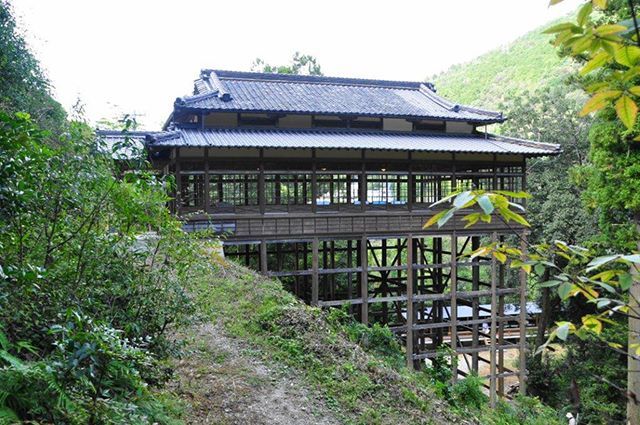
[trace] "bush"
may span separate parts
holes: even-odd
[[[3,361],[0,371],[0,417],[59,423],[146,423],[151,414],[147,410],[160,411],[163,404],[152,396],[149,386],[161,385],[171,373],[159,363],[176,348],[166,336],[168,326],[178,326],[189,321],[194,310],[187,285],[198,271],[200,249],[166,208],[168,182],[143,169],[130,169],[122,176],[122,167],[104,147],[97,144],[95,134],[82,123],[70,123],[61,135],[43,131],[25,114],[8,115],[0,113],[0,326],[3,331]]]

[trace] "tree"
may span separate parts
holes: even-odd
[[[251,70],[255,72],[273,73],[282,74],[293,74],[316,75],[321,76],[322,75],[321,67],[317,60],[314,56],[303,54],[299,52],[295,52],[289,65],[282,65],[276,66],[268,64],[261,58],[256,58],[252,64]]]
[[[575,22],[564,22],[549,28],[547,33],[556,34],[554,43],[583,64],[580,74],[584,77],[585,89],[592,95],[580,113],[584,115],[599,111],[598,122],[592,129],[590,154],[592,166],[584,170],[588,189],[587,198],[592,208],[599,209],[603,231],[622,239],[622,246],[626,248],[633,247],[640,251],[640,194],[637,189],[640,185],[640,154],[636,145],[640,140],[637,118],[638,109],[637,102],[640,97],[640,32],[633,0],[612,2],[607,11],[607,0],[594,0],[585,3],[580,9]],[[631,269],[633,273],[629,285],[629,350],[637,353],[640,346],[640,283],[638,266],[633,265]],[[627,385],[629,396],[627,419],[633,425],[640,425],[640,358],[629,355]],[[604,17],[593,17],[594,7],[604,12]],[[552,5],[563,0],[552,0]],[[626,221],[626,225],[614,226]]]
[[[0,109],[11,112],[27,112],[41,125],[48,129],[59,128],[63,124],[66,115],[60,104],[50,96],[50,84],[36,59],[29,50],[24,39],[18,30],[12,12],[10,4],[4,0],[0,0]]]

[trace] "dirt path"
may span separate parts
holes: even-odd
[[[316,394],[290,373],[266,364],[250,348],[245,346],[239,341],[225,335],[218,326],[210,324],[196,326],[183,336],[188,342],[187,354],[176,363],[176,378],[171,385],[173,391],[189,404],[185,417],[186,422],[192,424],[310,424],[331,425],[340,423],[331,411]]]

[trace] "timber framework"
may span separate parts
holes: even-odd
[[[522,393],[526,387],[526,330],[532,306],[526,303],[526,277],[489,258],[477,257],[470,261],[468,254],[484,243],[524,234],[524,228],[508,226],[498,219],[466,229],[458,215],[440,229],[423,229],[423,224],[436,212],[428,206],[458,189],[526,190],[526,159],[559,154],[559,146],[488,134],[485,126],[505,121],[502,114],[457,104],[438,95],[429,83],[203,70],[194,85],[194,95],[178,98],[162,131],[128,135],[146,144],[150,159],[158,171],[175,176],[176,189],[171,208],[185,220],[186,230],[210,229],[222,235],[225,255],[268,275],[278,277],[288,289],[310,304],[325,308],[342,307],[363,323],[388,325],[406,347],[407,366],[419,369],[427,362],[440,362],[443,346],[458,354],[452,366],[454,381],[474,372],[485,378],[492,403],[500,396],[507,396],[506,384],[517,382]],[[102,132],[106,139],[123,138],[123,133]]]

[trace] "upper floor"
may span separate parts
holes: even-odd
[[[484,110],[454,103],[436,94],[434,86],[430,83],[280,74],[203,70],[194,85],[193,95],[176,98],[173,111],[164,128],[280,128],[293,129],[330,128],[411,132],[462,133],[473,133],[477,127],[505,121],[502,113]]]

